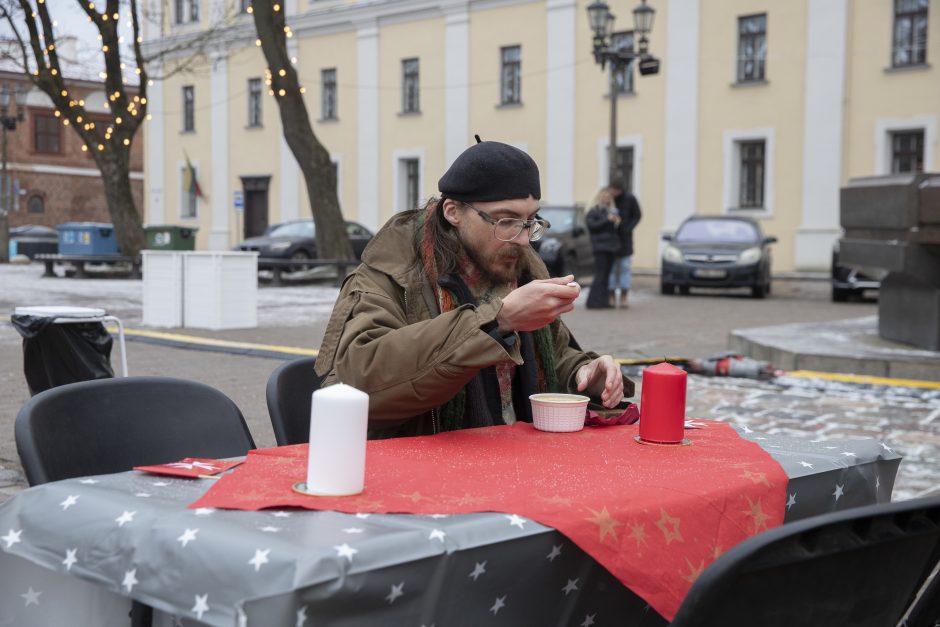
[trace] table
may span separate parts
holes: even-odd
[[[89,624],[126,625],[130,595],[158,609],[157,624],[174,624],[170,615],[182,616],[184,625],[477,625],[623,625],[664,625],[666,621],[558,532],[527,519],[515,521],[501,512],[453,516],[363,515],[290,510],[253,512],[185,509],[208,488],[210,481],[163,478],[131,472],[45,484],[22,492],[0,507],[0,580],[10,583],[0,587],[0,625],[26,626],[74,623],[79,616]],[[759,444],[780,463],[788,477],[786,521],[889,499],[900,457],[886,445],[873,441],[813,441],[762,434],[741,427],[738,434]],[[81,508],[95,515],[64,516]]]

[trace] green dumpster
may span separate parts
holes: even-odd
[[[190,251],[195,250],[195,243],[198,227],[185,227],[177,225],[148,225],[144,227],[147,246],[146,248],[152,250],[167,250]]]

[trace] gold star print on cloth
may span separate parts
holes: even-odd
[[[669,447],[637,444],[637,425],[589,428],[573,433],[540,432],[527,423],[455,431],[429,436],[370,441],[367,445],[365,491],[353,497],[310,497],[294,492],[291,487],[306,477],[307,445],[250,451],[246,462],[214,483],[194,507],[249,509],[286,506],[357,513],[455,514],[487,511],[511,533],[529,534],[535,522],[557,529],[670,621],[692,583],[720,553],[763,530],[781,524],[785,510],[787,477],[781,467],[758,445],[741,438],[728,424],[701,420],[702,427],[686,433],[692,445]],[[492,468],[502,469],[499,480],[493,481]],[[259,497],[250,503],[245,495]]]

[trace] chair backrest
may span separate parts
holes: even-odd
[[[126,471],[135,466],[172,462],[187,457],[221,458],[244,455],[255,445],[239,408],[223,393],[205,384],[164,377],[127,377],[74,383],[53,388],[36,395],[22,407],[15,421],[15,440],[28,482],[33,485],[72,477]]]
[[[279,446],[309,442],[311,398],[313,392],[319,389],[321,381],[314,370],[316,357],[309,357],[292,360],[284,363],[276,368],[269,377],[266,389],[266,401],[276,441]]]
[[[857,627],[894,627],[908,608],[940,556],[940,497],[857,508],[789,523],[756,536],[732,548],[707,568],[693,585],[671,624],[675,627],[718,625],[725,627],[760,625],[764,627],[842,625]]]
[[[933,577],[924,588],[912,607],[906,619],[901,623],[902,627],[940,627],[940,562],[936,563],[933,572]]]

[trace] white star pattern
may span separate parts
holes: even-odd
[[[151,494],[144,492],[139,492],[135,494],[135,497],[144,498],[150,498]]]
[[[446,518],[450,515],[442,514],[432,514],[429,516],[433,519],[437,519]]]
[[[494,603],[492,607],[491,607],[489,611],[496,615],[500,609],[502,609],[505,605],[505,599],[508,597],[505,594],[504,596],[496,598]]]
[[[188,528],[184,530],[183,534],[178,537],[176,541],[180,542],[183,547],[187,546],[189,542],[194,541],[199,530],[198,528],[192,529]]]
[[[562,589],[565,593],[566,596],[572,592],[578,590],[578,586],[579,578],[573,580],[569,579],[566,585]]]
[[[337,551],[339,557],[346,557],[351,563],[354,555],[359,551],[351,547],[345,543],[343,544],[332,547]]]
[[[399,583],[392,585],[390,589],[390,593],[384,598],[391,604],[400,597],[404,595],[403,590],[404,583],[403,581]]]
[[[349,534],[356,534],[363,533],[364,529],[356,527],[352,527],[350,528],[346,528],[342,529],[343,532]]]
[[[159,481],[155,482],[152,482],[152,485],[156,487],[166,487],[170,485],[170,483],[165,481]]]
[[[746,425],[742,425],[741,428],[744,433],[747,434],[753,433],[753,430],[752,430],[748,427]]]
[[[875,484],[876,490],[877,492],[880,488],[880,477],[876,475],[876,479]]]
[[[125,571],[124,577],[121,585],[125,588],[127,593],[130,593],[135,585],[139,582],[136,577],[136,569],[131,569],[133,570]]]
[[[303,627],[306,622],[307,618],[306,612],[308,607],[304,606],[298,610],[296,614],[296,618],[295,627]]]
[[[209,607],[207,601],[208,593],[203,595],[194,595],[195,603],[191,611],[197,614],[197,618],[201,620],[204,613],[209,611]]]
[[[69,507],[74,506],[77,502],[79,495],[68,495],[66,499],[59,504],[62,507],[63,511],[67,510]]]
[[[561,554],[562,545],[553,545],[551,552],[545,557],[552,562]]]
[[[28,591],[20,596],[25,599],[25,607],[28,607],[30,605],[39,605],[39,596],[41,593],[41,591],[36,591],[31,587],[29,587]]]
[[[580,625],[580,627],[590,627],[594,625],[595,619],[596,614],[589,614],[591,615],[586,615],[584,621]]]
[[[114,520],[116,521],[121,528],[127,523],[133,521],[133,518],[137,511],[129,511],[131,512],[125,510],[119,517]]]
[[[263,532],[270,533],[276,533],[282,530],[282,528],[278,527],[270,526],[266,526],[259,529]]]
[[[99,481],[95,479],[88,478],[86,479],[79,480],[79,483],[90,485],[97,484]]]
[[[281,518],[287,518],[291,516],[291,514],[287,512],[282,511],[278,511],[273,514],[274,517]]]
[[[842,454],[843,456],[857,458],[857,455],[854,453],[847,451],[843,451]]]
[[[810,440],[810,443],[820,443],[826,440],[821,438],[819,439]]]
[[[77,551],[77,548],[72,549],[67,549],[65,558],[62,562],[68,572],[71,568],[77,561],[76,555]]]
[[[527,521],[521,517],[515,514],[504,516],[510,521],[510,525],[519,527],[520,529],[524,529],[524,525]]]
[[[4,536],[0,538],[0,540],[6,542],[6,548],[8,549],[12,547],[15,543],[21,542],[21,538],[22,530],[16,530],[10,529],[8,533]]]
[[[212,514],[215,510],[215,508],[197,508],[195,511],[195,515],[200,516],[207,516]]]
[[[481,563],[475,563],[475,566],[473,570],[468,576],[475,581],[482,575],[486,573],[485,567],[488,561],[485,561]]]
[[[365,519],[369,518],[371,514],[369,513],[356,513],[355,516],[360,519]]]
[[[843,496],[844,492],[844,485],[836,484],[835,489],[833,493],[833,496],[835,497],[836,503],[839,499],[839,498]]]
[[[260,571],[260,567],[264,564],[269,562],[268,555],[271,549],[260,550],[262,549],[256,549],[255,553],[252,559],[248,561],[249,564],[254,566],[256,572]]]
[[[789,510],[792,506],[796,504],[796,494],[794,493],[795,494],[790,494],[788,495],[788,499],[786,505],[787,510],[790,511]]]
[[[442,542],[444,541],[446,534],[443,530],[439,529],[433,529],[430,533],[428,537],[429,540],[433,540],[436,539]]]
[[[814,465],[805,461],[800,461],[802,462],[799,462],[801,466],[812,469]]]
[[[880,444],[883,449],[884,450],[888,452],[893,453],[894,451],[884,443],[880,443]]]
[[[829,450],[833,450],[837,448],[836,446],[826,446],[825,449]]]

